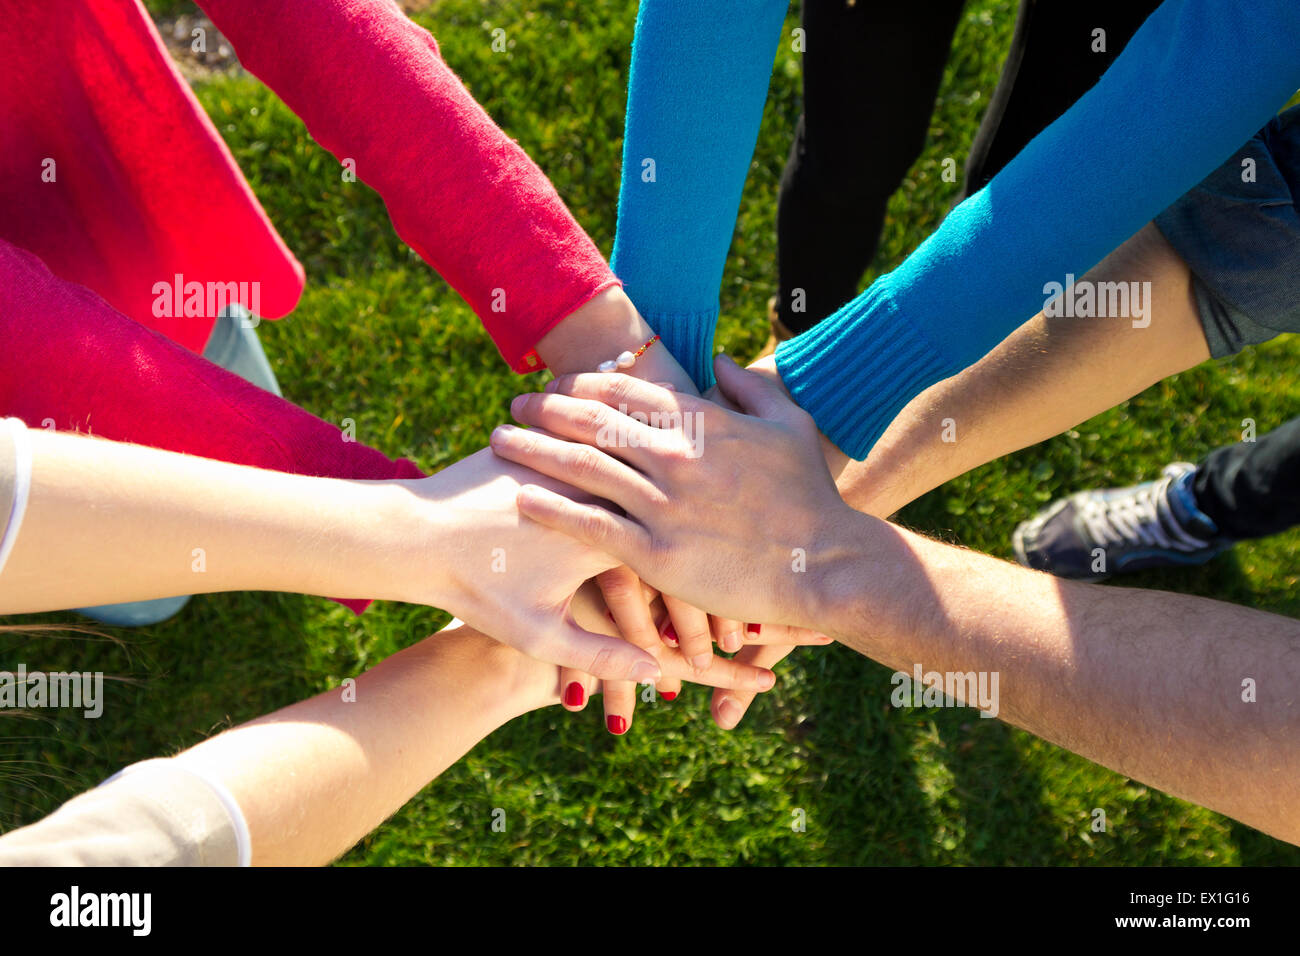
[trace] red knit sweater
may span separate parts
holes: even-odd
[[[18,415],[32,427],[53,427],[295,473],[361,478],[419,475],[418,468],[342,438],[339,429],[199,358],[216,314],[186,315],[170,290],[194,282],[257,292],[259,315],[277,319],[293,309],[301,293],[304,272],[271,226],[215,129],[177,72],[138,0],[0,0],[0,288],[0,415]],[[202,4],[244,63],[303,118],[313,136],[383,196],[398,233],[468,300],[514,370],[542,367],[532,348],[558,321],[617,280],[540,170],[485,114],[440,57],[435,41],[387,0],[203,0]]]

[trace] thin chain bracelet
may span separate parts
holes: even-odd
[[[660,339],[659,335],[655,334],[636,351],[623,351],[616,359],[603,361],[597,367],[598,372],[611,372],[630,369],[638,358]]]

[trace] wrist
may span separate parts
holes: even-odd
[[[803,591],[804,602],[799,612],[804,621],[803,626],[819,631],[861,650],[864,634],[887,639],[898,629],[909,593],[909,576],[915,572],[916,559],[909,551],[900,531],[882,520],[846,507],[842,511],[828,517],[818,538],[822,543],[809,561],[809,586]]]
[[[444,671],[449,667],[463,667],[466,674],[473,672],[476,698],[474,708],[485,722],[484,733],[528,712],[559,702],[558,673],[556,666],[529,657],[467,624],[434,633],[419,644],[434,669]]]
[[[838,482],[851,460],[823,434],[818,433],[823,456],[832,477]],[[758,359],[746,368],[750,371],[762,375],[778,387],[786,398],[793,402],[793,398],[780,373],[773,353]]]
[[[334,563],[338,580],[330,596],[389,600],[455,610],[462,606],[453,567],[444,559],[453,534],[453,517],[432,498],[429,485],[435,478],[348,482],[349,492],[338,504],[350,514],[347,536],[338,553],[346,557]]]
[[[594,371],[601,362],[614,359],[624,351],[636,352],[655,334],[620,287],[613,287],[598,294],[563,320],[538,342],[535,350],[555,375]],[[695,392],[694,384],[661,342],[657,342],[642,354],[626,373],[649,381],[668,382],[681,391]]]

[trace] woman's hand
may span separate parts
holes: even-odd
[[[721,663],[703,674],[683,649],[677,659],[687,658],[693,673],[666,675],[654,685],[660,696],[669,701],[676,699],[684,680],[715,687],[715,715],[719,712],[720,694],[727,693],[741,714],[758,692],[748,686],[734,686],[733,678],[746,672],[733,669],[734,662],[766,668],[765,659],[777,663],[799,644],[823,645],[832,642],[829,637],[800,629],[728,622],[719,627],[716,619],[709,618],[715,631],[726,633],[739,632],[734,648],[718,644],[723,651],[741,650],[734,658],[710,658]],[[594,580],[604,601],[606,624],[595,621],[590,628],[606,633],[609,624],[627,640],[653,653],[661,646],[678,652],[678,642],[665,636],[672,625],[663,597],[643,583],[627,565],[599,574]],[[607,731],[620,736],[630,728],[637,697],[637,684],[623,681],[605,681],[601,684]],[[576,712],[585,708],[596,681],[571,668],[561,668],[561,700],[566,709]],[[776,653],[764,646],[777,643],[786,644]],[[764,653],[758,657],[750,656],[762,646]]]
[[[679,648],[670,647],[660,640],[647,606],[641,583],[631,571],[623,569],[613,578],[604,578],[600,586],[590,581],[573,597],[572,610],[578,623],[592,631],[612,635],[621,633],[629,642],[643,648],[658,660],[664,676],[658,685],[661,693],[669,686],[680,688],[683,679],[726,690],[747,702],[774,685],[775,677],[770,670],[739,660],[718,657],[704,675],[698,674]],[[558,702],[574,712],[584,709],[593,694],[602,693],[607,730],[619,736],[630,728],[636,701],[637,683],[622,681],[600,681],[574,669],[560,667],[552,703]],[[609,595],[616,595],[614,604],[620,608],[620,616],[625,622],[632,601],[638,601],[650,626],[645,628],[639,614],[631,616],[632,626],[623,630],[613,622],[608,603]],[[622,590],[626,585],[626,601]]]
[[[661,676],[657,658],[633,644],[585,629],[573,620],[570,605],[574,593],[588,579],[619,564],[611,556],[520,516],[516,506],[517,493],[526,481],[536,481],[536,475],[491,454],[486,448],[426,479],[395,482],[405,494],[403,510],[410,520],[395,531],[405,542],[404,551],[387,559],[393,574],[405,582],[402,599],[444,607],[465,622],[528,655],[553,664],[571,667],[601,678],[651,682]]]
[[[761,626],[753,625],[745,646],[733,659],[756,667],[771,669],[799,646],[820,646],[834,643],[830,637],[808,629],[781,625],[770,624]],[[711,711],[716,724],[724,730],[734,729],[743,717],[756,695],[741,689],[718,688],[712,695]]]
[[[595,548],[609,551],[655,587],[728,618],[799,625],[812,619],[805,573],[815,565],[832,565],[836,556],[820,552],[818,544],[848,511],[822,461],[819,434],[810,417],[759,375],[744,371],[723,355],[716,364],[721,391],[747,415],[624,376],[606,374],[567,376],[548,386],[548,393],[520,396],[511,407],[517,419],[546,432],[501,426],[492,434],[495,453],[621,507],[626,517],[534,484],[520,490],[520,512]],[[768,517],[760,534],[753,534],[752,521],[758,513]]]

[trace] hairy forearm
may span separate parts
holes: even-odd
[[[991,558],[935,542],[864,517],[843,522],[839,550],[857,553],[823,578],[830,585],[819,601],[836,619],[811,624],[888,666],[910,673],[918,662],[926,672],[998,672],[998,717],[1104,765],[1229,815],[1280,838],[1300,843],[1300,624],[1288,618],[1192,596],[1067,582]]]
[[[1150,300],[1143,298],[1146,316],[1135,316],[1132,306],[1124,314],[1102,318],[1047,318],[1040,312],[976,364],[922,392],[903,409],[863,463],[851,461],[837,451],[831,456],[841,493],[854,508],[883,517],[893,513],[922,494],[986,462],[1054,436],[1127,399],[1165,377],[1194,366],[1209,357],[1186,265],[1153,225],[1147,226],[1082,278],[1092,284],[1150,282]]]
[[[193,593],[238,590],[277,590],[351,598],[404,598],[391,565],[415,537],[397,484],[318,478],[267,471],[140,446],[43,431],[30,432],[33,455],[32,487],[27,512],[0,583],[0,613],[19,613]],[[437,580],[429,580],[430,594],[438,592]]]

